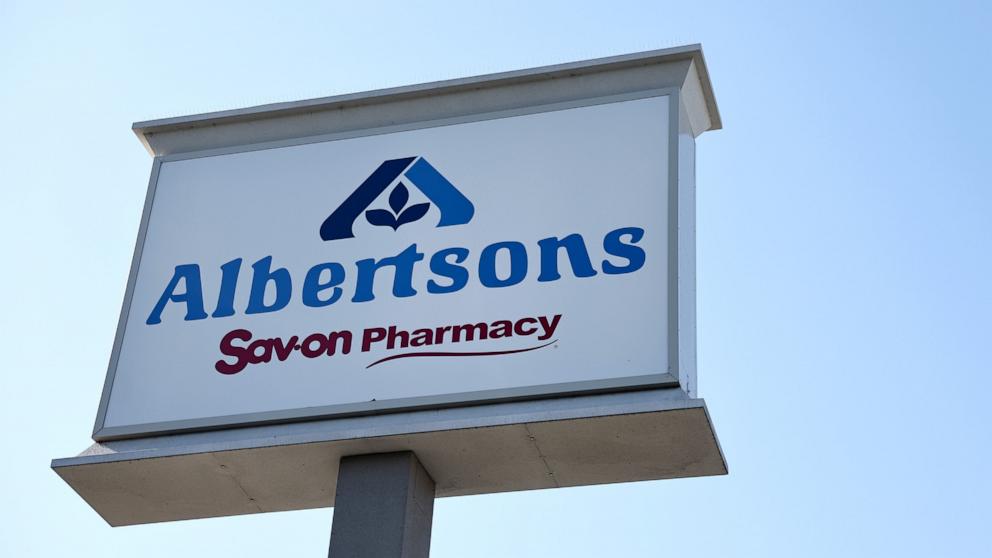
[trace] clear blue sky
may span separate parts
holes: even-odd
[[[434,520],[433,557],[651,556],[990,556],[992,420],[990,364],[992,296],[992,182],[989,178],[992,15],[982,2],[805,3],[501,2],[482,8],[471,2],[229,3],[69,3],[0,0],[0,359],[0,418],[5,426],[0,471],[0,556],[322,556],[326,551],[332,514],[328,509],[111,529],[47,467],[51,458],[74,455],[87,447],[129,267],[151,160],[129,129],[133,121],[486,73],[697,42],[704,46],[725,126],[698,141],[699,297],[699,381],[730,465],[730,476],[438,500]]]

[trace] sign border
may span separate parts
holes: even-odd
[[[92,437],[97,442],[121,439],[301,421],[422,409],[477,405],[493,403],[679,386],[679,272],[679,203],[678,164],[681,93],[679,87],[665,87],[604,96],[440,119],[430,119],[405,124],[203,150],[160,156],[154,158],[127,284]],[[666,371],[649,371],[639,375],[600,380],[593,380],[387,400],[261,412],[112,427],[106,427],[105,421],[122,345],[162,163],[183,160],[287,147],[519,116],[651,98],[668,96],[668,226],[668,363]]]

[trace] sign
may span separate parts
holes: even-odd
[[[104,439],[227,426],[562,394],[677,384],[670,365],[672,246],[670,153],[674,145],[670,94],[645,92],[404,127],[156,158],[135,262],[94,437]]]
[[[704,400],[697,395],[695,320],[695,138],[722,125],[700,46],[689,46],[410,86],[135,123],[132,129],[154,158],[145,207],[94,433],[96,444],[74,457],[54,459],[51,466],[111,526],[335,506],[338,492],[352,490],[339,466],[349,456],[412,451],[433,483],[435,497],[727,474],[727,467]]]

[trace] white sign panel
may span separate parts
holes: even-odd
[[[157,161],[137,259],[95,435],[98,439],[251,423],[669,383],[670,200],[670,97],[654,97],[531,111],[403,130],[230,152],[190,154]]]

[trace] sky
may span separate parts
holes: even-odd
[[[0,465],[0,556],[325,556],[333,511],[325,509],[111,528],[49,468],[51,458],[73,456],[89,446],[152,161],[129,128],[136,121],[432,81],[701,42],[725,127],[697,139],[699,383],[731,471],[725,476],[439,499],[434,510],[432,557],[643,556],[992,556],[989,461],[992,454],[991,353],[992,195],[987,171],[992,115],[989,104],[992,9],[980,2],[560,2],[70,3],[0,0],[0,419],[6,428]]]

